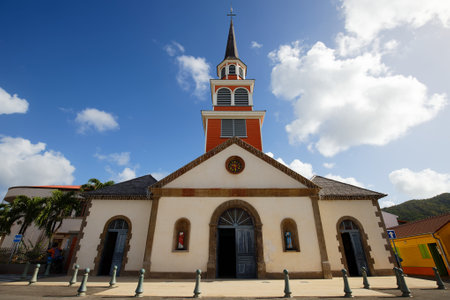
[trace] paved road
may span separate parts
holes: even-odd
[[[203,299],[218,299],[230,297],[234,299],[274,299],[283,297],[284,280],[224,280],[222,281],[202,281],[201,288]],[[23,281],[11,281],[13,277],[0,276],[0,281],[4,279],[9,281],[0,282],[0,299],[14,300],[37,299],[60,299],[76,297],[79,284],[71,287],[67,287],[68,277],[57,277],[42,279],[36,284],[29,286]],[[335,278],[331,280],[291,280],[290,284],[294,299],[342,299],[343,293],[342,278]],[[137,279],[132,277],[118,278],[118,287],[112,289],[108,288],[108,277],[89,277],[87,296],[82,299],[129,299],[133,297],[136,287]],[[167,281],[161,280],[146,280],[144,286],[144,299],[184,299],[192,297],[194,281],[182,280]],[[362,288],[361,278],[350,278],[350,284],[355,298],[374,299],[383,299],[401,297],[401,292],[395,288],[395,277],[369,277],[372,290],[367,290]],[[450,284],[446,282],[447,290],[437,290],[435,281],[408,277],[406,280],[415,299],[450,299]]]

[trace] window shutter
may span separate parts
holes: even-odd
[[[243,73],[243,69],[241,68],[239,68],[239,76],[242,78],[244,78]]]
[[[246,89],[242,88],[238,88],[235,92],[235,105],[238,106],[245,106],[249,105],[248,100],[248,93]]]
[[[221,71],[221,78],[224,78],[225,76],[225,68],[222,68]]]
[[[218,90],[217,95],[217,105],[222,106],[230,106],[231,104],[231,91],[225,88],[222,88]]]
[[[245,137],[246,135],[246,120],[244,119],[235,119],[234,122],[234,136],[241,137]]]
[[[222,119],[221,122],[221,136],[224,137],[232,137],[233,135],[233,120],[231,119]]]
[[[229,74],[234,75],[236,74],[236,70],[235,67],[236,69],[235,65],[229,65]]]

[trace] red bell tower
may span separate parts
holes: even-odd
[[[231,19],[225,55],[224,59],[217,67],[217,73],[218,79],[211,79],[210,82],[213,111],[202,111],[202,120],[206,138],[205,145],[205,153],[234,136],[238,137],[249,144],[262,151],[262,138],[261,129],[263,122],[265,111],[253,111],[253,92],[255,79],[246,79],[247,67],[239,58],[235,38],[233,22]]]

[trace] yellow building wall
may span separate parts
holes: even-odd
[[[445,253],[447,260],[450,258],[450,222],[449,222],[434,234],[440,241],[441,243],[441,245]],[[447,265],[447,268],[449,271],[450,274],[450,266]]]

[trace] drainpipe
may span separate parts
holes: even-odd
[[[439,238],[434,235],[434,233],[432,233],[433,239],[434,237],[437,241],[442,254],[443,254],[444,260],[448,270],[450,270],[450,266],[448,260],[447,255],[443,248],[443,247]]]

